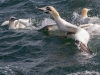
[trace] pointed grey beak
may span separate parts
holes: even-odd
[[[88,9],[88,11],[91,11],[93,9]]]
[[[42,11],[46,11],[46,8],[44,7],[42,8],[37,8]]]
[[[46,7],[38,8],[37,6],[36,8],[44,12],[45,13],[49,13],[49,10],[46,9]]]
[[[46,7],[38,8],[40,7],[35,6],[36,9],[38,9],[42,11],[46,11]]]

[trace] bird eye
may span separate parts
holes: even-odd
[[[74,41],[78,44],[79,44],[79,41],[78,40]]]
[[[12,21],[13,21],[16,19],[14,18],[9,19]]]
[[[46,7],[47,10],[52,11],[50,8],[51,7]]]

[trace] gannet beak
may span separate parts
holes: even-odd
[[[40,10],[46,13],[50,13],[49,12],[46,8],[47,7],[43,7],[41,8],[37,8]]]
[[[88,11],[91,11],[93,9],[88,9]]]
[[[91,8],[85,8],[85,10],[91,11],[93,9]]]
[[[42,11],[46,10],[45,7],[40,8],[36,6],[34,7],[37,9],[38,9]]]
[[[46,11],[46,8],[44,7],[42,8],[37,8],[42,11]]]

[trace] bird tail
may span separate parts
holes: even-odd
[[[92,54],[92,51],[83,43],[77,40],[76,40],[75,44],[76,44],[79,50],[84,53]]]

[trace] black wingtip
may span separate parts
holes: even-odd
[[[88,48],[88,49],[87,53],[91,55],[94,53]]]
[[[81,42],[77,40],[75,42],[78,48],[81,52],[91,54],[92,56],[93,53],[86,45]]]
[[[84,53],[85,52],[89,54],[92,54],[92,52],[86,45],[81,42],[80,45],[80,51],[81,49]]]

